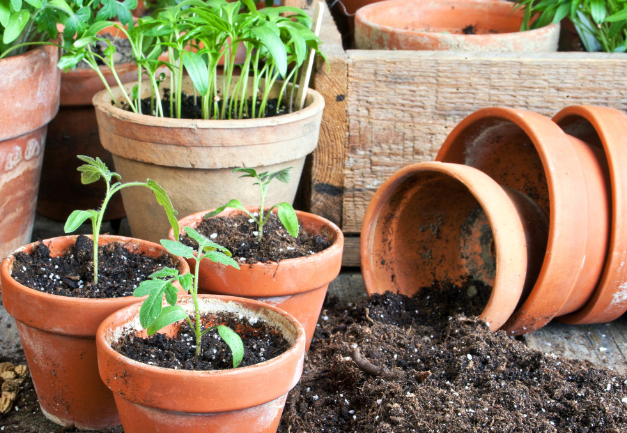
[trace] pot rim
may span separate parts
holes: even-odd
[[[60,48],[54,45],[47,43],[43,43],[35,48],[31,49],[24,53],[16,56],[8,56],[4,58],[0,59],[0,64],[5,65],[12,61],[15,62],[26,62],[30,61],[30,57],[34,56],[42,50],[48,50],[52,51],[55,50],[59,50]]]

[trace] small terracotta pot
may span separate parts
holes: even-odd
[[[201,263],[199,273],[199,290],[203,293],[227,295],[250,298],[278,307],[292,315],[303,325],[306,335],[306,351],[310,345],[329,284],[340,273],[344,240],[341,230],[333,223],[319,216],[303,212],[295,211],[304,229],[312,233],[326,234],[334,243],[325,250],[307,257],[288,259],[278,262],[256,263],[252,265],[240,263],[240,270],[204,259]],[[183,235],[185,226],[195,228],[202,222],[204,215],[210,211],[206,210],[188,216],[178,221]],[[241,212],[234,209],[226,209],[219,216],[227,216]],[[195,259],[188,259],[190,268],[195,269],[196,263]],[[171,228],[167,238],[174,240],[173,232]],[[248,207],[251,212],[258,211],[259,207]]]
[[[258,171],[274,171],[292,166],[293,181],[284,188],[271,189],[267,198],[271,202],[293,202],[306,155],[312,152],[317,145],[324,101],[318,92],[308,89],[307,106],[302,110],[277,117],[245,120],[193,120],[162,118],[132,113],[114,107],[107,92],[98,92],[93,101],[96,106],[101,142],[114,156],[115,169],[127,181],[144,181],[148,178],[155,180],[170,194],[174,207],[182,217],[204,209],[217,208],[236,196],[245,206],[257,203],[257,190],[248,179],[235,180],[232,169],[236,167],[256,167]],[[132,234],[139,238],[157,241],[167,236],[169,224],[158,203],[144,193],[129,188],[121,191]],[[186,76],[183,87],[191,93],[192,81]],[[149,95],[149,89],[146,85],[141,88]],[[114,93],[119,96],[121,89],[115,88]],[[132,89],[133,83],[126,86]]]
[[[0,182],[0,257],[5,257],[17,248],[30,241],[34,220],[39,182],[43,157],[47,126],[58,110],[59,96],[60,71],[56,65],[58,58],[58,47],[45,45],[18,56],[8,57],[0,61]]]
[[[114,394],[125,433],[164,432],[174,433],[237,432],[274,433],[277,429],[288,392],[299,382],[303,367],[305,336],[303,328],[293,317],[277,308],[252,300],[222,296],[200,295],[199,302],[202,313],[231,312],[244,316],[266,321],[285,337],[291,344],[290,349],[278,357],[255,365],[228,370],[208,371],[175,370],[147,365],[127,358],[112,349],[110,345],[124,334],[136,332],[145,335],[139,323],[139,305],[134,305],[117,312],[104,320],[97,333],[98,359],[101,377]],[[190,313],[194,310],[191,296],[180,297],[179,304]],[[175,327],[171,326],[161,332],[173,332]]]
[[[464,164],[477,168],[490,176],[500,184],[515,189],[534,199],[549,217],[550,225],[546,256],[537,282],[530,295],[502,328],[513,334],[521,334],[538,329],[550,321],[553,317],[578,310],[589,300],[600,278],[607,250],[609,227],[607,164],[598,149],[564,133],[556,124],[544,116],[529,111],[500,108],[489,108],[477,111],[460,122],[447,138],[435,159],[439,161]]]
[[[429,162],[410,165],[398,171],[382,184],[370,202],[363,222],[360,248],[361,266],[366,289],[369,294],[391,292],[412,296],[422,287],[429,286],[435,280],[462,284],[468,276],[492,286],[490,298],[480,317],[488,322],[491,330],[498,330],[511,315],[523,294],[533,287],[542,262],[548,229],[548,223],[542,210],[530,199],[517,191],[502,187],[479,170],[462,165]]]
[[[582,309],[573,313],[559,318],[560,321],[572,324],[583,324],[608,322],[618,318],[627,311],[627,244],[627,225],[624,220],[627,213],[627,171],[627,115],[615,109],[591,106],[571,106],[560,111],[553,119],[565,132],[584,141],[594,147],[604,150],[609,167],[611,190],[611,227],[609,247],[607,258],[599,284],[592,297]]]
[[[106,193],[106,185],[100,181],[84,186],[80,180],[80,173],[75,169],[83,163],[75,157],[81,155],[98,157],[112,169],[113,161],[111,154],[101,146],[98,134],[98,126],[92,100],[94,95],[105,88],[99,75],[90,68],[77,68],[61,74],[61,94],[59,114],[50,122],[41,178],[41,182],[37,204],[37,212],[49,218],[64,222],[75,209],[98,209]],[[121,195],[115,195],[109,202],[105,216],[105,220],[121,218],[125,216]],[[135,63],[116,64],[116,71],[122,83],[137,80],[137,69]],[[126,34],[114,27],[109,27],[99,32],[119,38],[126,39]],[[108,66],[101,66],[100,70],[109,85],[116,85],[115,79]]]
[[[11,273],[15,258],[12,254],[3,261],[0,270],[3,303],[8,313],[16,319],[18,331],[42,411],[47,418],[57,424],[65,426],[73,425],[82,429],[103,429],[119,425],[120,421],[111,392],[104,386],[98,374],[95,337],[97,328],[106,317],[121,308],[143,300],[132,296],[119,298],[101,299],[73,298],[48,294],[23,286],[12,278]],[[129,250],[156,257],[165,250],[161,245],[125,237],[101,235],[98,242],[102,245],[113,242],[123,242]],[[62,255],[76,240],[77,236],[64,236],[43,241],[50,249],[52,257]],[[179,257],[177,269],[182,273],[190,272],[187,263]],[[34,242],[15,251],[29,253],[34,249]]]
[[[543,28],[520,32],[524,14],[522,9],[513,11],[513,3],[500,1],[454,0],[390,0],[369,5],[358,10],[355,17],[355,41],[357,49],[418,50],[487,51],[496,52],[545,52],[557,50],[560,29],[559,24],[551,24]],[[471,25],[475,34],[463,34]]]

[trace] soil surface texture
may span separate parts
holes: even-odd
[[[325,233],[317,234],[312,234],[303,229],[299,220],[299,233],[297,238],[293,238],[283,226],[274,212],[263,226],[263,237],[261,242],[257,241],[258,227],[255,221],[243,212],[227,217],[218,216],[204,220],[195,228],[198,232],[215,242],[227,248],[240,265],[273,261],[278,262],[282,260],[308,256],[323,251],[331,246],[332,242]],[[187,245],[197,248],[197,243],[186,236],[180,240]]]
[[[132,62],[132,48],[128,39],[115,37],[107,34],[103,35],[98,35],[98,37],[111,41],[115,48],[115,52],[113,56],[114,65],[120,65]],[[99,41],[91,45],[91,48],[94,53],[100,56],[104,57],[104,52],[109,46],[105,41]],[[78,63],[77,68],[91,68],[86,62],[82,61]],[[96,61],[99,66],[105,66],[104,62],[96,57]]]
[[[218,334],[217,330],[213,330],[204,335],[202,339],[202,352],[199,358],[195,358],[196,342],[196,336],[187,322],[183,323],[174,338],[158,333],[146,338],[139,337],[135,335],[126,335],[111,346],[117,352],[131,359],[147,364],[166,368],[190,370],[224,370],[233,368],[233,361],[230,349]],[[252,323],[233,315],[208,315],[202,317],[203,329],[224,324],[239,334],[244,344],[244,355],[240,367],[249,366],[272,359],[287,351],[290,346],[286,339],[272,327],[261,321]]]
[[[24,286],[47,293],[56,295],[81,298],[111,298],[131,296],[135,288],[152,273],[164,267],[176,267],[176,262],[168,253],[155,258],[127,251],[123,243],[110,243],[99,247],[98,286],[93,286],[93,241],[81,234],[74,245],[63,256],[51,257],[48,247],[43,243],[39,243],[31,254],[17,253],[12,272],[12,277]]]
[[[535,351],[502,332],[491,333],[484,322],[457,312],[469,295],[458,292],[459,301],[452,307],[436,306],[438,298],[445,299],[452,293],[440,297],[433,293],[441,287],[424,288],[413,298],[394,294],[376,295],[356,305],[337,305],[332,301],[325,304],[311,348],[307,356],[302,380],[290,393],[279,429],[279,433],[392,432],[622,432],[627,431],[627,378],[585,362],[568,360]]]
[[[183,93],[181,105],[181,119],[203,119],[202,110],[201,98]],[[289,113],[288,107],[283,102],[277,111],[278,98],[274,98],[267,101],[263,118],[274,117]],[[252,107],[252,98],[249,98],[243,111],[242,117],[239,117],[239,109],[234,106],[231,112],[231,119],[247,119],[251,118],[252,110],[249,108]],[[164,117],[168,118],[171,117],[170,102],[170,89],[165,89],[162,104]],[[151,103],[151,97],[142,99],[142,113],[154,115],[156,106]],[[259,118],[258,112],[262,101],[256,100],[256,114],[255,118]],[[214,104],[211,104],[209,116],[209,120],[214,118]],[[221,113],[223,102],[221,99],[218,103],[218,109]],[[123,108],[129,110],[128,105]]]

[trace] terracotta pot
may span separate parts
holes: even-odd
[[[307,257],[283,260],[279,262],[258,263],[251,265],[240,264],[240,270],[206,260],[201,261],[199,273],[199,290],[203,293],[229,295],[254,299],[278,307],[292,315],[303,325],[306,335],[306,351],[310,346],[329,283],[337,277],[341,268],[344,237],[340,229],[333,223],[319,216],[304,212],[296,211],[303,228],[310,232],[325,234],[334,242],[328,249]],[[188,216],[178,221],[183,235],[185,226],[196,228],[209,210],[205,210]],[[233,209],[226,209],[219,216],[226,216],[240,212]],[[195,269],[196,263],[194,259],[187,260],[191,269]],[[259,207],[249,207],[249,211],[258,211]],[[170,228],[169,239],[174,240],[173,232]]]
[[[10,57],[0,60],[1,93],[0,102],[0,171],[0,257],[4,257],[20,246],[30,241],[34,219],[47,125],[58,112],[60,72],[56,65],[58,58],[58,47],[47,45],[32,50],[22,55]]]
[[[514,334],[530,332],[543,326],[556,316],[579,310],[589,299],[600,278],[607,249],[609,223],[607,165],[601,152],[581,141],[564,133],[557,125],[544,116],[529,111],[500,108],[490,108],[477,111],[460,122],[447,138],[436,157],[438,161],[464,164],[480,169],[502,185],[518,190],[536,201],[549,217],[550,225],[547,251],[541,271],[533,291],[502,328]]]
[[[120,421],[111,392],[104,385],[98,375],[95,337],[97,328],[106,317],[123,307],[142,301],[132,296],[106,299],[89,299],[65,297],[43,293],[21,285],[11,277],[14,258],[13,254],[4,260],[0,269],[2,289],[2,300],[9,314],[16,319],[17,327],[38,398],[43,414],[54,423],[65,426],[73,425],[82,429],[102,429],[119,425]],[[127,249],[153,256],[159,255],[164,249],[161,245],[125,237],[101,235],[98,240],[102,245],[116,241],[126,243]],[[62,255],[78,236],[63,236],[44,241],[50,249],[52,256]],[[179,259],[177,268],[186,274],[189,270],[186,261]],[[35,242],[16,250],[28,253],[33,250]]]
[[[369,294],[391,292],[412,296],[422,287],[430,286],[434,280],[462,284],[468,276],[492,286],[490,298],[481,315],[482,319],[488,322],[491,330],[498,330],[512,314],[522,295],[533,287],[542,263],[548,228],[546,217],[540,208],[526,196],[514,190],[502,187],[479,170],[462,165],[428,162],[410,165],[398,171],[382,184],[370,202],[363,222],[360,249],[361,266],[366,289]]]
[[[127,112],[111,105],[107,92],[99,92],[94,98],[97,111],[101,143],[114,155],[115,169],[128,181],[154,179],[169,192],[174,206],[182,217],[201,210],[216,208],[236,197],[245,205],[255,205],[258,200],[258,191],[251,179],[239,179],[231,173],[234,167],[254,167],[262,171],[273,171],[292,166],[292,181],[283,188],[270,189],[267,200],[271,202],[293,202],[306,155],[312,152],[317,145],[324,100],[318,92],[308,89],[307,106],[303,110],[277,117],[245,120],[193,120],[161,118]],[[154,198],[130,188],[121,191],[133,236],[156,241],[166,237],[169,223]],[[183,88],[191,91],[191,80],[186,76]],[[142,87],[148,97],[148,85]],[[121,89],[115,88],[114,92],[119,96]]]
[[[455,0],[390,0],[369,5],[358,10],[355,19],[355,41],[357,49],[418,50],[487,51],[498,52],[545,52],[557,50],[560,29],[559,24],[552,24],[539,29],[520,32],[520,28],[524,14],[523,10],[513,11],[513,3],[498,1]],[[475,34],[463,34],[471,25]]]
[[[624,219],[627,214],[627,174],[624,169],[627,165],[627,115],[615,109],[591,106],[571,106],[560,111],[553,119],[565,132],[582,140],[591,145],[604,150],[609,167],[611,182],[611,228],[607,258],[599,284],[592,297],[582,309],[572,314],[560,317],[560,321],[573,324],[583,324],[609,322],[621,316],[627,309],[627,250],[627,226]]]
[[[45,150],[37,208],[38,212],[46,217],[64,222],[74,209],[99,209],[106,192],[105,182],[100,181],[84,186],[80,180],[80,173],[75,169],[83,163],[75,157],[81,155],[98,157],[106,163],[108,167],[113,168],[113,160],[110,153],[104,149],[100,143],[96,116],[92,101],[94,95],[105,88],[99,75],[90,68],[78,68],[61,74],[61,96],[59,113],[49,125],[47,145]],[[121,196],[115,194],[108,204],[105,220],[123,218],[125,214]],[[120,80],[124,83],[137,79],[137,69],[134,63],[115,65]],[[103,66],[99,68],[110,86],[116,83],[109,67]],[[125,34],[115,27],[108,27],[101,32],[120,38],[126,38]]]
[[[288,391],[296,385],[302,373],[304,355],[305,339],[303,328],[293,317],[274,307],[251,300],[230,297],[201,295],[198,299],[202,313],[219,312],[234,312],[240,315],[267,321],[292,344],[289,350],[276,358],[255,365],[228,370],[210,371],[190,371],[169,369],[147,365],[122,356],[111,348],[111,344],[124,333],[137,332],[144,335],[138,317],[139,305],[134,305],[117,312],[106,319],[99,328],[97,336],[98,358],[101,378],[114,393],[125,433],[163,432],[200,433],[211,432],[234,433],[239,432],[276,433]],[[193,301],[189,296],[180,298],[179,304],[189,312],[193,311]],[[175,332],[172,325],[167,331]]]

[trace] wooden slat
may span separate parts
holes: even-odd
[[[627,88],[624,81],[627,76],[627,55],[596,53],[475,53],[400,51],[370,51],[348,50],[349,126],[349,145],[345,156],[342,230],[346,233],[359,233],[366,208],[373,194],[383,181],[400,168],[409,164],[433,159],[445,138],[455,125],[469,114],[481,108],[499,106],[527,109],[551,116],[565,106],[580,104],[593,104],[627,110]]]
[[[344,247],[342,261],[342,267],[360,267],[359,245],[360,241],[360,236],[346,236],[344,242]]]

